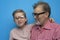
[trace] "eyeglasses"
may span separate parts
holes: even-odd
[[[40,13],[34,13],[33,12],[34,16],[38,16],[45,13],[46,12],[42,12]]]

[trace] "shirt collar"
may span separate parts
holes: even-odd
[[[48,29],[52,29],[50,20],[48,20],[44,26],[43,27],[43,28]]]
[[[49,19],[46,23],[46,24],[43,25],[45,26],[41,27],[48,30],[52,29],[50,20]],[[40,29],[40,27],[36,25],[35,26],[36,29]],[[36,26],[37,26],[37,27],[36,28]]]

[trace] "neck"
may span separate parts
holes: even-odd
[[[23,28],[27,25],[24,25],[17,28],[21,29],[25,29]]]
[[[49,19],[48,17],[44,22],[45,23],[42,23],[40,27],[44,27],[44,26],[47,22]]]

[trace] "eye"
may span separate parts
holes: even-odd
[[[16,18],[14,19],[18,19],[20,18]]]

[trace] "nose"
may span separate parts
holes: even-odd
[[[36,16],[33,17],[36,18]]]
[[[21,20],[19,17],[18,22],[22,22],[22,18]]]
[[[38,18],[40,16],[36,15],[35,14],[34,18]]]
[[[38,16],[34,16],[34,17],[36,20],[37,22],[39,18]]]

